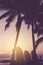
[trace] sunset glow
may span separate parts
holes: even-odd
[[[12,20],[15,22],[11,23],[11,24],[9,28],[5,31],[4,32],[5,23],[6,25],[5,19],[1,20],[0,25],[0,54],[3,53],[1,54],[7,53],[12,54],[12,50],[13,50],[16,37],[16,31],[15,24],[17,23],[15,23],[17,19],[15,17],[15,20]],[[23,21],[21,28],[18,40],[17,45],[17,47],[20,47],[23,51],[28,50],[30,53],[32,51],[33,47],[32,43],[32,39],[31,26],[30,27],[29,31],[27,28],[27,24],[26,26],[24,22]],[[38,47],[37,50],[41,48],[42,46],[43,48],[43,44],[41,44],[41,47]],[[41,52],[41,49],[39,53],[43,53],[43,49]]]

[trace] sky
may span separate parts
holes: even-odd
[[[6,18],[5,18],[1,20],[0,21],[0,54],[12,54],[12,50],[13,50],[16,37],[16,33],[17,35],[15,24],[16,26],[17,16],[14,20],[13,18],[13,22],[11,23],[9,28],[5,31],[4,32],[6,21],[5,22]],[[17,47],[20,47],[24,52],[26,50],[30,52],[30,54],[33,48],[32,39],[32,33],[31,29],[32,31],[31,27],[31,25],[28,31],[27,26],[28,25],[25,25],[24,21],[23,21],[20,32],[17,44]],[[43,48],[42,50],[43,46],[43,41],[38,47],[36,51],[38,52],[36,53],[43,54]],[[1,15],[6,11],[0,11],[0,15]],[[36,39],[38,38],[36,37],[35,37]]]
[[[16,37],[16,28],[15,27],[17,19],[15,17],[15,20],[13,20],[13,24],[12,22],[10,26],[5,32],[4,30],[6,22],[5,21],[6,19],[1,20],[0,23],[0,51],[3,52],[4,51],[5,52],[9,52],[10,50],[10,53],[12,49],[13,49]],[[21,47],[23,51],[26,49],[28,49],[30,53],[31,50],[32,48],[31,42],[32,42],[31,35],[30,34],[31,30],[29,30],[28,32],[27,27],[23,21],[21,28],[18,40],[17,45],[19,47]],[[2,13],[2,12],[1,11],[1,13]],[[30,31],[30,32],[29,33],[29,31]],[[31,49],[30,48],[31,46]],[[31,41],[30,41],[30,40],[31,40]]]

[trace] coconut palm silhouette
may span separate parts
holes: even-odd
[[[34,43],[36,43],[35,47],[35,51],[36,50],[38,46],[42,41],[43,43],[43,37],[41,37]]]
[[[25,23],[26,25],[27,23],[28,29],[31,24],[32,28],[32,33],[33,47],[34,52],[35,50],[35,40],[34,33],[37,33],[39,37],[42,33],[43,35],[43,3],[41,3],[41,0],[8,0],[10,1],[6,0],[0,0],[0,10],[7,10],[6,14],[5,12],[1,17],[0,15],[0,20],[3,18],[8,17],[6,16],[10,16],[6,19],[7,24],[5,26],[5,30],[9,27],[11,22],[12,22],[16,15],[18,15],[18,20],[16,24],[17,35],[16,38],[14,47],[13,52],[13,56],[12,54],[13,57],[12,57],[14,61],[14,56],[15,50],[16,47],[19,34],[22,22],[23,18],[26,22]],[[24,15],[22,18],[21,14],[25,14]]]

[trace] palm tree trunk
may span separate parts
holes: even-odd
[[[15,57],[15,51],[18,39],[20,31],[20,29],[17,33],[16,38],[14,45],[12,56],[11,60],[14,61]]]
[[[16,38],[14,45],[13,53],[12,56],[12,60],[16,59],[15,58],[15,51],[17,44],[18,39],[20,31],[20,29],[17,33]]]
[[[37,57],[35,47],[35,42],[34,31],[34,22],[32,22],[32,34],[33,46],[33,60],[36,61],[37,59]]]
[[[33,46],[33,50],[35,50],[35,42],[34,31],[34,23],[32,21],[32,36]]]
[[[18,39],[21,27],[22,21],[22,19],[20,15],[19,14],[18,21],[20,22],[19,25],[19,29],[17,31],[16,40],[15,40],[13,52],[11,60],[14,61],[15,57],[15,51],[17,44]]]

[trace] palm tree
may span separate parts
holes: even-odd
[[[35,51],[36,50],[38,46],[42,41],[43,43],[43,37],[41,37],[34,43],[36,43],[35,47]]]
[[[43,22],[41,22],[43,19],[43,17],[41,21],[41,15],[43,15],[43,4],[41,4],[41,0],[8,0],[10,1],[6,0],[0,0],[0,10],[6,10],[8,11],[1,16],[0,15],[0,19],[4,18],[8,16],[9,16],[6,21],[7,23],[5,26],[5,31],[10,25],[10,24],[16,15],[18,15],[18,20],[16,24],[17,35],[16,38],[13,52],[13,56],[14,56],[14,52],[16,47],[19,34],[22,22],[23,19],[27,21],[25,22],[28,26],[28,29],[31,24],[32,27],[32,33],[33,47],[34,52],[35,50],[35,40],[34,33],[37,33],[39,37],[40,34],[41,36],[41,32],[43,35],[43,32],[41,31],[40,33],[40,29],[41,30],[43,30],[43,23],[42,25]],[[24,15],[22,18],[21,14],[25,14]]]

